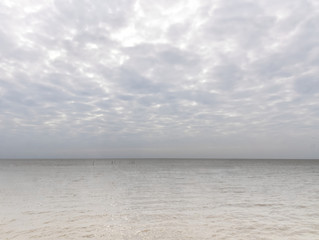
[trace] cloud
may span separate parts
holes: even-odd
[[[319,79],[317,74],[315,75],[308,75],[302,76],[296,79],[295,80],[294,85],[295,91],[303,95],[312,95],[318,93],[319,93]]]
[[[76,157],[80,156],[95,157],[183,156],[216,157],[318,157],[318,149],[310,149],[318,133],[318,90],[317,72],[318,4],[314,1],[258,1],[212,0],[207,2],[189,1],[86,1],[76,1],[5,1],[1,2],[0,51],[0,131],[5,143],[0,150],[0,157]]]

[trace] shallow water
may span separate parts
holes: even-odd
[[[132,159],[130,160],[0,160],[0,239],[20,240],[37,239],[113,239],[164,239],[171,240],[200,239],[273,240],[280,239],[301,240],[318,239],[319,233],[319,161],[303,160],[187,160],[168,159],[164,160]]]

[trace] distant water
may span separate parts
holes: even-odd
[[[66,240],[93,239],[130,240],[152,239],[170,240],[203,239],[216,240],[229,239],[244,240],[308,240],[319,239],[319,161],[305,160],[186,160],[168,159],[164,160],[0,160],[0,239],[21,240],[35,239]]]

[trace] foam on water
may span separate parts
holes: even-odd
[[[149,160],[0,160],[0,239],[20,240],[35,239],[140,239],[215,239],[272,240],[281,239],[302,240],[317,239],[319,235],[319,161],[301,160],[193,160]]]

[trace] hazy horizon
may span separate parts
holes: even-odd
[[[58,158],[47,158],[43,157],[45,158],[0,158],[0,162],[2,160],[93,160],[91,161],[98,160],[96,161],[103,160],[171,160],[169,159],[176,160],[213,160],[211,161],[218,160],[216,161],[223,160],[231,160],[229,161],[236,160],[271,160],[269,161],[281,160],[286,161],[284,160],[290,161],[290,160],[294,161],[294,160],[298,161],[307,160],[312,160],[316,161],[319,160],[319,158],[214,158],[208,157],[204,158],[186,157],[133,157],[113,157],[83,158],[62,158],[64,157]]]

